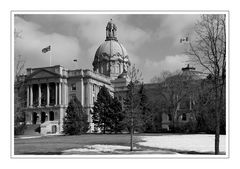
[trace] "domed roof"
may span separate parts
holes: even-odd
[[[106,31],[106,38],[104,42],[99,46],[95,54],[94,60],[92,64],[93,66],[93,70],[97,72],[101,73],[112,78],[117,78],[122,72],[124,68],[128,69],[128,68],[131,64],[129,60],[128,54],[126,50],[122,44],[118,42],[117,35],[117,26],[111,21],[107,22]]]
[[[122,44],[117,41],[113,40],[109,40],[102,43],[97,50],[95,54],[95,59],[99,61],[104,60],[121,60],[126,62],[130,61],[128,59],[128,55],[126,50],[123,46]]]

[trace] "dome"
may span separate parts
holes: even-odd
[[[128,70],[128,68],[130,65],[130,63],[127,51],[122,44],[118,41],[117,36],[117,26],[111,21],[107,22],[106,31],[106,38],[104,42],[99,46],[95,54],[94,60],[92,64],[93,64],[93,70],[104,75],[109,76],[113,79],[117,78],[123,71],[124,69]]]
[[[124,62],[128,62],[128,55],[126,50],[123,46],[123,45],[118,42],[119,41],[112,40],[108,40],[110,41],[106,41],[100,45],[95,54],[95,59],[93,59],[98,61],[107,60],[119,60],[123,61],[124,59]]]

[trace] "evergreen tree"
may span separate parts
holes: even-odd
[[[94,104],[93,111],[91,112],[92,116],[93,123],[95,124],[95,127],[100,128],[100,129],[105,135],[106,131],[111,132],[116,132],[114,133],[121,132],[121,131],[123,127],[121,121],[123,120],[124,116],[122,112],[122,108],[121,104],[117,99],[112,97],[109,92],[107,88],[104,85],[100,90],[97,97],[97,101]]]
[[[121,132],[124,128],[124,126],[122,122],[124,118],[124,115],[122,110],[122,106],[121,104],[116,97],[112,99],[112,102],[110,106],[111,110],[110,116],[111,120],[111,131],[115,133]]]
[[[66,115],[64,119],[63,130],[64,133],[69,135],[73,135],[85,133],[87,132],[89,128],[88,117],[82,106],[80,101],[76,98],[75,98],[70,101],[66,111]]]
[[[111,127],[111,122],[110,117],[111,113],[110,106],[112,101],[112,97],[108,91],[108,90],[104,85],[100,90],[97,96],[97,100],[94,104],[93,111],[91,112],[92,116],[93,123],[95,124],[95,127],[100,128],[100,129],[105,135],[106,130],[110,128],[108,127]]]

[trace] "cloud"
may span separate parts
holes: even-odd
[[[112,15],[79,15],[77,16],[72,16],[71,15],[70,20],[76,24],[77,22],[78,24],[78,37],[81,42],[81,39],[84,43],[88,44],[85,49],[86,55],[88,56],[88,60],[90,63],[93,61],[95,53],[98,47],[105,41],[106,35],[105,29],[108,21],[112,18],[114,23],[118,26],[117,35],[119,42],[123,44],[123,45],[127,50],[131,61],[133,60],[137,60],[139,56],[137,54],[138,50],[146,41],[150,39],[150,37],[148,33],[141,29],[132,25],[127,24],[126,20],[126,16]]]
[[[107,22],[112,18],[118,29],[117,36],[120,43],[122,43],[128,52],[131,63],[134,64],[142,71],[145,81],[149,81],[154,75],[159,75],[164,70],[168,70],[173,71],[181,69],[186,64],[182,64],[186,58],[180,53],[183,53],[183,46],[179,43],[179,39],[189,30],[191,30],[199,15],[147,15],[148,22],[142,22],[144,18],[142,16],[132,15],[90,14],[80,15],[69,14],[71,15],[30,15],[22,17],[15,17],[15,28],[21,31],[22,39],[17,39],[15,43],[15,55],[20,54],[26,59],[27,63],[26,67],[34,67],[49,66],[49,56],[41,54],[41,49],[51,44],[52,48],[51,52],[52,56],[53,64],[59,64],[70,69],[76,68],[74,66],[73,59],[78,59],[78,68],[87,69],[92,69],[92,64],[96,50],[106,38],[105,29]]]
[[[60,64],[67,68],[73,68],[71,63],[76,57],[80,57],[81,49],[76,38],[68,36],[66,36],[56,33],[47,34],[40,31],[41,26],[35,23],[27,21],[19,17],[15,17],[15,29],[21,32],[21,39],[15,39],[15,56],[20,54],[26,62],[26,67],[40,67],[49,66],[49,55],[53,56],[52,57],[52,65],[56,65]],[[46,46],[51,45],[51,52],[44,54],[40,51]]]
[[[182,67],[185,67],[188,62],[188,56],[184,55],[177,55],[173,56],[166,56],[164,60],[158,61],[158,62],[147,59],[146,60],[145,64],[144,64],[142,72],[143,72],[143,77],[145,82],[149,82],[154,76],[160,76],[160,74],[164,71],[169,71],[171,72],[180,71]]]
[[[145,31],[137,27],[131,26],[127,24],[125,24],[121,22],[119,22],[118,25],[118,35],[120,42],[122,42],[127,48],[133,52],[143,45],[145,43],[150,39],[150,34],[149,34]]]
[[[155,37],[158,37],[156,38],[163,39],[167,37],[174,37],[176,38],[178,44],[180,38],[181,38],[184,36],[186,36],[191,33],[197,20],[200,18],[200,15],[167,15],[161,22],[159,26],[158,32],[158,36]]]

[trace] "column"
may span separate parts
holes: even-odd
[[[93,85],[94,84],[90,83],[89,90],[90,96],[89,107],[91,107],[93,103]]]
[[[86,105],[85,103],[86,107],[88,107],[90,106],[90,96],[91,98],[90,93],[90,82],[87,82],[86,85],[86,91],[85,95],[86,97],[85,101]]]
[[[47,83],[47,106],[49,106],[50,97],[49,90],[49,83]]]
[[[59,84],[55,83],[55,107],[57,104],[57,99],[58,101],[57,95],[58,91],[57,90],[57,85]]]
[[[27,86],[27,106],[25,107],[29,107],[29,86]]]
[[[88,122],[91,122],[90,109],[92,95],[91,94],[91,83],[88,81],[86,85],[86,101],[85,99],[87,110],[88,118]]]
[[[62,98],[61,91],[61,83],[59,83],[59,105],[61,105],[61,96]]]
[[[39,91],[38,96],[38,106],[41,107],[41,84],[38,84],[38,93]]]
[[[87,84],[88,88],[87,86],[87,97],[88,95],[87,105],[88,109],[87,107],[88,120],[90,129],[89,130],[90,132],[93,131],[94,127],[92,121],[92,117],[90,113],[91,107],[92,107],[93,99],[93,84],[89,82]]]
[[[49,114],[50,116],[49,112],[46,112],[46,117],[45,121],[49,121],[49,116],[50,118]]]
[[[66,103],[66,95],[65,90],[66,90],[65,86],[65,82],[63,82],[62,85],[62,91],[61,89],[62,96],[61,94],[62,98],[61,96],[62,105],[65,105]]]
[[[30,107],[34,106],[33,105],[33,87],[34,86],[30,85]]]
[[[64,83],[64,105],[66,106],[68,104],[67,101],[67,92],[68,88],[67,87],[67,83]]]
[[[84,89],[83,78],[81,78],[80,81],[80,100],[83,107],[84,104]]]

